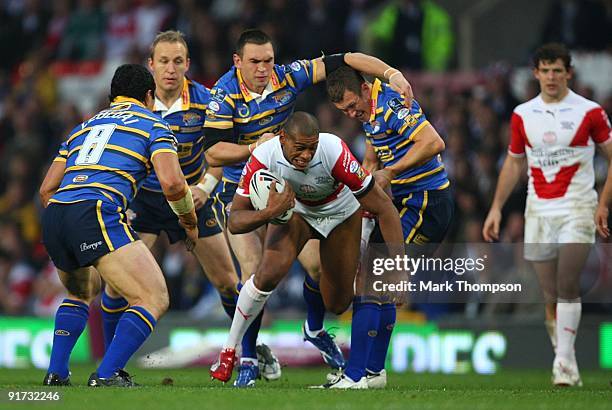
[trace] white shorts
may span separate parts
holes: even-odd
[[[334,228],[346,220],[360,208],[360,204],[349,189],[345,186],[337,198],[332,201],[322,205],[314,206],[309,206],[302,203],[297,200],[294,210],[315,230],[326,239]]]
[[[525,216],[524,251],[524,259],[531,261],[545,261],[558,258],[558,249],[560,244],[577,243],[595,243],[595,234],[594,209],[577,210],[572,214],[561,216]]]

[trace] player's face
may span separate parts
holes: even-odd
[[[342,101],[333,104],[346,115],[351,118],[356,119],[362,122],[368,122],[370,115],[370,98],[365,94],[363,88],[359,95],[349,90],[345,90],[345,92]]]
[[[318,134],[313,136],[299,135],[294,136],[289,134],[282,130],[280,134],[280,140],[285,158],[297,169],[301,170],[305,170],[314,156],[318,146],[319,138]]]
[[[568,71],[561,59],[558,59],[553,62],[547,61],[539,61],[538,68],[534,69],[534,75],[539,82],[541,91],[547,99],[557,100],[564,97],[568,91],[568,82],[571,78],[571,71]]]
[[[187,51],[184,45],[179,42],[160,42],[155,46],[153,58],[149,58],[149,66],[152,71],[157,88],[164,93],[173,93],[182,88],[185,74],[189,67],[190,60],[187,57]]]
[[[244,45],[242,55],[234,54],[234,63],[236,67],[241,70],[242,77],[250,91],[256,92],[261,94],[269,82],[271,77],[274,64],[274,51],[271,43],[261,44],[263,45],[248,43]]]

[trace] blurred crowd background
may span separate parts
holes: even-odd
[[[233,43],[244,28],[260,27],[275,39],[276,62],[283,63],[340,51],[365,51],[403,70],[427,116],[446,142],[444,159],[456,200],[456,218],[448,237],[448,242],[479,242],[481,226],[489,206],[509,139],[509,119],[514,106],[538,94],[538,86],[530,77],[530,52],[544,41],[563,41],[572,48],[582,65],[571,88],[602,105],[608,113],[612,113],[612,77],[600,67],[610,67],[612,47],[612,0],[546,0],[533,5],[539,13],[522,10],[529,22],[530,40],[519,44],[501,34],[499,48],[507,47],[509,59],[488,58],[470,49],[470,36],[478,36],[478,25],[495,24],[485,18],[469,20],[455,1],[408,0],[388,1],[356,0],[176,0],[0,0],[0,203],[0,314],[52,315],[65,293],[41,243],[39,219],[41,208],[36,191],[60,143],[71,128],[106,105],[110,76],[117,65],[125,62],[146,63],[149,45],[158,31],[177,28],[187,36],[192,64],[188,76],[210,87],[232,64]],[[202,274],[196,261],[179,246],[169,247],[162,239],[154,251],[168,279],[172,310],[184,310],[199,318],[220,310],[219,298]],[[358,156],[364,151],[360,124],[345,117],[327,102],[323,86],[317,86],[300,97],[298,108],[316,114],[324,131],[333,132],[347,141]],[[502,235],[504,242],[522,242],[526,177],[507,203]],[[270,304],[272,308],[302,307],[302,277],[297,267]],[[486,0],[472,3],[504,14],[504,7],[517,8],[526,2]],[[600,158],[596,162],[597,183],[601,186],[606,172],[606,161]],[[473,6],[468,17],[476,15]]]

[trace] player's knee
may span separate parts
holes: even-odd
[[[222,296],[227,297],[232,297],[237,294],[236,293],[236,285],[235,283],[227,282],[228,283],[225,282],[221,283],[216,283],[215,286],[217,290]]]
[[[278,271],[259,271],[253,276],[254,284],[256,288],[262,291],[267,292],[273,291],[284,276]]]
[[[326,309],[327,310],[337,315],[344,313],[349,307],[351,303],[351,297],[347,297],[339,298],[341,297],[328,301],[324,301]]]
[[[305,269],[309,277],[313,279],[315,282],[319,282],[321,273],[320,269],[320,265],[315,265],[317,266],[305,266]]]

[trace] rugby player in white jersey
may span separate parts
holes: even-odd
[[[403,244],[403,238],[399,216],[389,197],[375,184],[371,175],[359,164],[343,141],[333,134],[319,133],[318,121],[311,115],[303,112],[296,112],[289,118],[278,136],[256,147],[245,168],[233,204],[228,223],[230,231],[237,233],[249,232],[268,223],[293,207],[294,213],[287,223],[280,225],[270,224],[267,229],[262,260],[254,275],[244,285],[239,297],[237,309],[228,338],[217,362],[210,371],[212,377],[225,382],[231,377],[235,356],[235,348],[249,325],[262,309],[266,301],[279,282],[286,276],[292,263],[309,239],[320,238],[321,279],[320,288],[327,309],[337,314],[345,312],[354,297],[353,287],[360,253],[361,221],[360,206],[378,216],[384,239],[389,244]],[[249,198],[250,178],[259,169],[268,169],[287,181],[284,191],[277,194],[274,183],[271,188],[267,208],[255,211]],[[345,388],[368,388],[364,377],[357,381],[347,381]]]
[[[578,386],[582,385],[575,356],[574,345],[581,314],[581,306],[579,276],[595,238],[594,216],[597,205],[597,194],[594,188],[594,175],[593,160],[596,144],[610,161],[612,155],[612,139],[609,119],[605,112],[598,104],[578,95],[567,87],[572,75],[571,56],[562,44],[546,44],[536,51],[533,60],[535,78],[539,81],[541,92],[537,97],[515,108],[511,122],[511,139],[508,153],[501,171],[492,205],[483,227],[483,235],[486,241],[498,240],[502,207],[527,166],[529,170],[528,194],[525,212],[525,258],[533,263],[547,303],[546,308],[547,329],[555,352],[552,383],[561,386]],[[607,182],[608,187],[612,176],[608,173]]]

